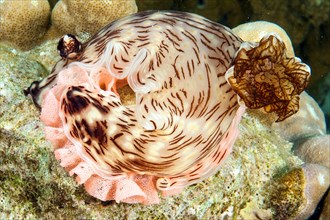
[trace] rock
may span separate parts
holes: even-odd
[[[293,143],[299,140],[309,137],[325,134],[326,130],[326,126],[325,121],[324,114],[314,99],[305,92],[300,95],[300,100],[299,105],[300,107],[298,112],[285,120],[283,122],[273,123],[272,128],[276,131],[285,139]]]
[[[75,183],[74,177],[70,177],[56,160],[50,143],[45,140],[43,126],[40,122],[38,109],[34,106],[31,100],[24,96],[22,90],[33,81],[39,79],[49,71],[59,57],[56,50],[56,41],[49,41],[25,53],[14,50],[8,46],[0,45],[0,64],[1,68],[0,89],[0,144],[1,165],[0,170],[0,219],[23,219],[27,218],[70,219],[74,218],[93,219],[137,219],[159,218],[164,219],[214,219],[220,216],[240,216],[240,210],[253,198],[255,202],[254,206],[260,215],[267,216],[269,212],[262,211],[267,197],[268,185],[278,170],[299,166],[303,162],[291,152],[292,145],[281,138],[258,120],[246,114],[240,125],[241,135],[235,143],[234,149],[217,174],[199,183],[186,188],[179,196],[162,198],[159,205],[146,206],[139,204],[132,205],[112,202],[102,202],[88,195],[82,187]]]
[[[330,171],[328,168],[315,164],[306,164],[302,167],[296,168],[287,173],[283,176],[276,180],[270,198],[270,205],[274,212],[274,219],[294,219],[298,220],[303,219],[308,219],[314,212],[317,205],[328,188],[330,184]]]
[[[248,202],[244,208],[240,210],[240,216],[241,216],[243,220],[250,220],[271,219],[273,215],[270,209],[260,209],[258,205],[255,200],[251,200],[253,201]]]
[[[60,0],[55,6],[52,12],[51,20],[53,26],[56,30],[62,34],[66,34],[68,33],[78,35],[85,32],[90,34],[94,34],[97,31],[102,28],[109,23],[115,20],[133,13],[137,12],[137,8],[135,0],[103,0],[95,1],[73,0]]]
[[[191,0],[180,1],[170,0],[163,1],[147,0],[136,0],[139,11],[154,10],[173,10],[191,12],[205,17],[216,22],[219,22],[227,26],[232,27],[236,26],[246,20],[246,16],[249,16],[252,12],[244,6],[250,4],[247,2],[232,1],[210,0],[201,0],[203,1]]]
[[[318,77],[314,74],[312,78],[319,78],[315,83],[310,86],[309,90],[314,98],[319,104],[325,115],[326,122],[327,126],[327,133],[330,133],[330,89],[329,91],[330,85],[330,72],[328,69],[327,72],[323,73],[322,72],[318,73]],[[326,62],[324,62],[323,65],[326,65]],[[330,55],[328,55],[329,57],[328,61],[329,59],[330,61]],[[329,31],[330,29],[330,24],[329,26]],[[325,48],[329,48],[327,47],[325,46]],[[320,62],[320,60],[317,61]]]
[[[47,0],[37,0],[39,1],[31,0],[18,1],[6,0],[2,0],[0,3],[0,16],[1,14],[0,25],[1,29],[0,34],[0,41],[5,41],[21,49],[25,50],[30,49],[38,43],[40,42],[47,30],[49,24],[50,16],[50,6]]]
[[[284,43],[286,47],[287,51],[287,55],[290,57],[294,57],[295,56],[292,44],[290,39],[284,29],[277,25],[277,24],[265,21],[258,21],[254,22],[250,22],[243,24],[240,25],[234,28],[233,27],[233,32],[243,39],[244,41],[253,42],[258,42],[266,35],[270,33],[276,33],[281,39]]]
[[[324,201],[323,208],[320,215],[319,220],[328,220],[330,215],[330,195],[329,190],[326,196]]]
[[[325,192],[326,192],[330,185],[330,171],[328,168],[315,164],[307,164],[303,167],[306,183],[304,191],[304,195],[306,199],[306,202],[303,207],[299,210],[299,214],[294,218],[298,220],[302,219],[306,219],[314,213],[316,207],[323,196]]]
[[[330,48],[330,20],[329,20],[321,26],[322,29],[320,30],[315,27],[312,27],[312,30],[308,33],[307,38],[303,47],[303,51],[305,56],[308,60],[313,71],[313,76],[310,83],[313,86],[310,86],[310,90],[312,90],[312,94],[320,99],[326,95],[322,91],[326,90],[327,91],[325,86],[329,86],[329,75],[330,55],[328,52],[327,48]],[[320,86],[324,83],[324,87]]]
[[[202,1],[177,1],[177,4],[182,4],[177,6],[179,10],[187,11],[198,14],[211,20],[215,21],[219,20],[220,15],[218,14],[220,13],[227,10],[228,5],[233,4],[228,2],[223,1],[220,5],[218,1],[212,0],[206,0]]]
[[[323,94],[310,92],[310,91],[321,87],[320,82],[324,81],[324,76],[329,73],[330,57],[330,53],[328,53],[328,49],[330,46],[330,22],[329,18],[330,12],[330,1],[319,0],[297,1],[285,1],[283,0],[277,1],[252,0],[247,3],[245,11],[251,10],[248,16],[250,16],[249,20],[265,20],[273,22],[285,29],[290,37],[295,48],[295,52],[300,57],[304,57],[304,61],[311,67],[313,75],[309,86],[309,94],[315,97],[324,97]],[[318,98],[315,99],[320,103]]]
[[[172,7],[174,3],[173,0],[162,1],[146,0],[137,0],[136,3],[139,11],[156,10],[154,9],[161,10],[170,10]]]
[[[326,167],[330,169],[330,135],[320,135],[322,136],[318,136],[310,138],[303,142],[298,144],[295,148],[294,150],[295,154],[301,158],[304,162],[318,164]]]
[[[289,1],[274,1],[252,0],[250,3],[253,11],[252,16],[252,20],[262,20],[275,21],[282,27],[287,30],[292,39],[293,44],[297,45],[305,39],[311,25],[318,25],[328,19],[329,15],[330,5],[328,1],[313,1],[315,0],[301,2],[299,1],[287,2]]]

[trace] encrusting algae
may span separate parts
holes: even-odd
[[[306,219],[313,214],[319,201],[319,200],[328,189],[330,182],[330,176],[329,169],[320,165],[314,164],[306,164],[301,167],[295,168],[282,176],[276,179],[274,184],[272,185],[269,200],[270,206],[274,212],[274,219],[293,219],[295,220]]]
[[[298,212],[301,206],[306,200],[304,197],[304,187],[306,183],[304,175],[302,168],[297,168],[287,173],[282,177],[273,185],[274,189],[271,195],[270,200],[270,205],[275,211],[275,215],[277,219],[285,219],[291,216],[295,216]]]

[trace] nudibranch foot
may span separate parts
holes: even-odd
[[[233,66],[227,71],[226,76],[228,81],[233,89],[248,108],[255,109],[262,108],[267,112],[275,112],[278,116],[277,122],[285,119],[298,111],[299,107],[299,95],[306,87],[308,83],[310,75],[310,70],[309,66],[301,62],[299,58],[293,57],[287,57],[284,43],[280,40],[278,36],[272,35],[267,35],[261,39],[258,44],[245,42],[241,45],[233,62]]]

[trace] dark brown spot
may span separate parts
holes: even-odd
[[[66,97],[68,101],[66,104],[69,114],[73,115],[74,114],[79,113],[87,107],[90,103],[90,102],[87,98],[80,95],[74,94],[77,92],[82,92],[82,89],[78,87],[70,87],[72,88],[68,90],[66,94]]]

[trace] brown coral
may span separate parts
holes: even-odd
[[[250,22],[239,25],[231,30],[236,34],[242,39],[247,42],[260,42],[261,39],[266,35],[270,33],[274,33],[279,36],[285,45],[286,49],[286,53],[288,57],[294,57],[295,55],[291,40],[290,38],[284,29],[278,25],[274,23],[265,21],[256,21],[254,22]]]
[[[47,0],[38,0],[40,1],[30,0],[15,1],[9,0],[0,1],[0,37],[1,41],[5,41],[10,43],[24,50],[29,49],[36,45],[40,41],[44,35],[47,29],[49,24],[50,12],[50,6]]]
[[[134,0],[101,0],[97,1],[71,0],[60,0],[55,6],[52,12],[52,24],[55,28],[55,29],[63,34],[68,34],[66,33],[74,34],[89,33],[93,34],[104,26],[112,21],[130,14],[137,12],[137,8],[136,4]]]
[[[234,90],[244,102],[247,107],[252,109],[263,108],[267,112],[275,112],[279,117],[276,121],[281,121],[297,112],[299,108],[299,94],[306,88],[310,75],[310,68],[305,64],[301,63],[299,59],[294,57],[287,57],[284,43],[273,35],[263,37],[259,44],[255,46],[244,44],[234,59],[232,72],[228,77],[228,81]]]

